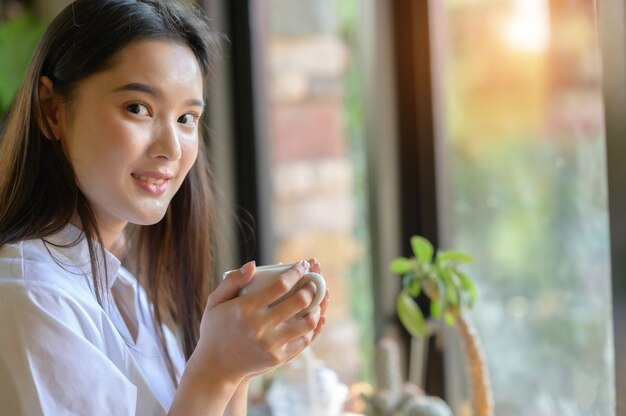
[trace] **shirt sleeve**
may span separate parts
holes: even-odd
[[[86,312],[83,306],[64,292],[53,287],[33,287],[26,285],[6,283],[0,285],[0,414],[23,415],[130,415],[136,414],[137,388],[118,368],[105,353],[108,347],[99,322]]]

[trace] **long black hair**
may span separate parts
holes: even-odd
[[[34,53],[23,82],[7,119],[0,147],[0,245],[35,238],[44,238],[58,231],[68,224],[73,215],[78,215],[89,249],[93,281],[98,301],[102,302],[101,293],[105,285],[97,272],[97,244],[102,242],[90,204],[78,187],[71,164],[58,141],[46,139],[54,136],[40,104],[38,87],[41,76],[47,76],[53,83],[54,91],[70,107],[82,79],[113,66],[116,55],[131,43],[142,40],[166,40],[187,45],[195,55],[205,79],[205,88],[220,51],[220,36],[210,30],[206,17],[198,8],[187,7],[172,1],[144,0],[78,0],[65,8],[49,26]],[[154,306],[154,320],[163,348],[167,352],[161,327],[164,321],[174,324],[179,333],[185,355],[188,359],[198,341],[199,325],[210,288],[213,259],[215,214],[209,169],[204,141],[200,139],[197,159],[179,190],[173,198],[164,218],[156,225],[136,227],[135,242],[127,253]],[[171,360],[167,362],[173,376]]]

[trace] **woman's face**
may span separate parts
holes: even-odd
[[[72,117],[66,117],[60,140],[75,172],[78,186],[89,201],[98,221],[99,227],[105,241],[112,241],[128,222],[143,225],[154,224],[162,219],[171,200],[195,161],[198,149],[198,122],[203,109],[203,82],[201,70],[194,54],[188,46],[175,42],[147,40],[133,43],[118,53],[110,68],[86,78],[77,85]]]

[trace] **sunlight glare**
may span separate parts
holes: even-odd
[[[547,48],[550,34],[549,17],[548,5],[546,0],[513,0],[513,13],[510,19],[506,24],[505,31],[506,38],[511,45],[520,50],[531,53],[541,53]]]

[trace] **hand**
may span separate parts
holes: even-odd
[[[320,304],[320,318],[317,327],[315,328],[312,340],[315,340],[321,332],[322,329],[326,322],[325,314],[328,304],[330,300],[330,294],[327,288],[325,296]],[[308,261],[310,265],[310,271],[323,275],[322,267],[318,260],[313,258]]]
[[[237,271],[230,273],[209,297],[201,325],[199,342],[187,365],[195,368],[194,372],[205,377],[222,377],[237,383],[244,379],[267,371],[289,360],[305,348],[319,332],[323,324],[321,316],[327,300],[323,301],[324,305],[317,306],[301,319],[289,319],[310,304],[312,297],[310,290],[305,287],[278,304],[268,307],[284,295],[305,274],[305,262],[300,262],[267,287],[243,296],[237,296],[238,292],[252,279],[255,269],[254,263],[249,263]],[[313,270],[321,270],[321,266],[313,260],[311,264]]]

